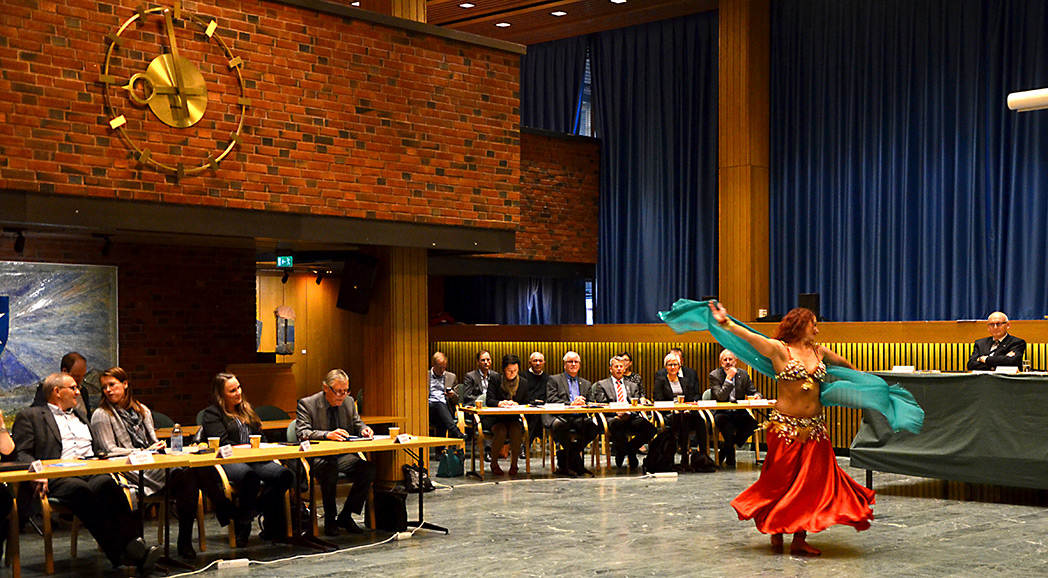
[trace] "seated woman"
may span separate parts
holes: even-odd
[[[252,521],[260,508],[263,518],[263,539],[274,539],[285,536],[286,521],[283,500],[284,493],[292,486],[294,478],[291,471],[273,460],[264,462],[234,463],[221,465],[230,482],[238,488],[239,504],[236,522],[235,542],[237,547],[245,547],[250,534]],[[202,436],[208,438],[215,437],[220,438],[220,445],[250,443],[249,435],[261,434],[261,420],[248,402],[244,399],[241,386],[235,375],[230,373],[219,373],[212,380],[212,404],[205,409],[202,419]]]
[[[699,401],[701,397],[698,384],[695,379],[680,373],[681,365],[680,360],[674,352],[664,357],[666,376],[656,375],[653,391],[653,401],[673,401],[678,396],[684,396],[685,402]],[[690,437],[692,432],[696,433],[700,447],[707,447],[707,424],[698,411],[687,411],[671,413],[669,424],[676,436],[681,459],[679,468],[683,471],[691,471],[690,462]]]
[[[9,527],[8,517],[12,509],[13,503],[13,494],[5,487],[0,488],[0,556],[3,552],[4,543],[8,537]],[[14,442],[6,426],[4,419],[3,412],[0,410],[0,453],[4,456],[9,456],[14,452],[15,446]]]
[[[518,471],[518,463],[523,435],[523,427],[520,414],[510,414],[503,416],[482,416],[482,426],[492,432],[492,449],[491,470],[494,475],[503,475],[504,473],[498,463],[498,454],[508,435],[510,446],[509,450],[510,462],[509,475],[516,475]],[[520,360],[516,355],[508,354],[502,358],[502,373],[489,383],[484,405],[491,407],[510,407],[528,404],[528,388],[526,384],[522,385],[519,374]]]
[[[152,415],[149,408],[135,400],[129,386],[126,372],[121,367],[112,367],[102,372],[100,376],[102,399],[98,408],[92,415],[91,424],[92,435],[100,453],[111,456],[125,455],[137,450],[150,450],[162,448],[166,445],[156,437]],[[177,549],[179,556],[193,560],[197,555],[192,545],[192,531],[196,513],[200,485],[197,470],[186,468],[173,468],[169,476],[179,522]],[[144,470],[143,488],[147,496],[163,491],[164,484],[164,469]],[[216,485],[212,484],[206,493],[216,504],[226,499]],[[132,471],[120,474],[132,484],[138,486],[140,473]]]

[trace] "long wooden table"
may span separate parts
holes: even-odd
[[[242,446],[233,446],[233,456],[226,458],[217,457],[217,453],[169,455],[155,454],[153,463],[134,465],[125,457],[106,460],[64,460],[60,459],[43,461],[44,468],[41,472],[18,471],[0,472],[0,483],[12,484],[12,492],[17,496],[17,487],[19,483],[36,480],[138,471],[149,469],[167,469],[181,467],[206,467],[230,463],[243,463],[276,460],[293,460],[357,452],[368,453],[405,450],[421,465],[423,454],[411,451],[451,445],[464,446],[464,441],[460,439],[425,437],[414,437],[407,443],[397,443],[387,437],[383,439],[344,442],[324,441],[311,441],[309,451],[302,451],[298,444],[268,444],[258,449]],[[17,499],[8,518],[10,525],[8,546],[13,578],[20,578],[20,556]],[[424,521],[423,496],[419,493],[419,522],[410,525],[420,526]],[[433,529],[446,530],[438,527],[429,527]]]
[[[542,406],[520,405],[509,407],[462,407],[463,412],[473,418],[474,438],[471,454],[471,473],[482,478],[484,474],[484,457],[479,458],[480,467],[478,472],[477,465],[477,447],[483,447],[484,435],[480,420],[481,416],[528,415],[559,415],[582,414],[599,416],[604,432],[598,450],[607,456],[607,463],[610,467],[611,456],[608,450],[607,421],[604,415],[626,412],[656,413],[686,411],[712,412],[716,410],[757,409],[768,409],[774,406],[776,400],[756,399],[733,403],[712,401],[690,402],[681,404],[657,402],[651,405],[590,404],[582,406],[546,404]],[[713,429],[713,436],[717,434],[716,426],[711,413],[705,418]],[[525,472],[530,474],[530,452],[525,452]],[[523,418],[524,440],[530,439],[527,420]],[[719,458],[719,448],[714,443],[715,459]]]
[[[405,420],[404,416],[384,415],[376,416],[360,416],[364,423],[369,425],[376,424],[402,425]],[[262,431],[284,431],[295,420],[295,418],[282,420],[262,420]],[[173,428],[167,427],[163,428],[156,428],[155,431],[158,439],[169,439]],[[191,436],[195,435],[201,426],[197,425],[182,426],[183,436]]]

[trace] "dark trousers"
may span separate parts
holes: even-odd
[[[429,401],[430,426],[435,430],[435,435],[439,437],[463,438],[463,433],[459,430],[455,419],[447,403],[441,402]]]
[[[656,434],[656,427],[639,414],[632,413],[622,417],[617,416],[609,420],[608,427],[609,433],[616,455],[634,454]],[[628,441],[628,436],[632,434],[633,438]]]
[[[568,469],[580,469],[579,467],[571,468],[570,463],[580,466],[583,462],[582,455],[584,448],[592,442],[599,434],[599,427],[589,416],[575,415],[569,416],[555,416],[550,426],[551,434],[555,443],[563,447],[569,458],[568,463],[561,464],[561,468]]]
[[[263,516],[267,537],[284,536],[286,527],[283,496],[293,484],[294,477],[291,471],[278,463],[270,461],[267,462],[235,463],[222,465],[231,484],[238,488],[239,504],[237,518],[242,519],[250,519],[260,512]]]
[[[696,435],[699,447],[706,447],[707,441],[707,425],[705,421],[698,412],[680,412],[669,415],[669,424],[674,433],[677,440],[678,449],[681,454],[682,460],[686,464],[690,453],[690,438],[693,431]]]
[[[757,421],[745,410],[722,410],[715,413],[714,420],[725,441],[725,448],[729,456],[734,456],[736,446],[742,447],[757,427]]]
[[[336,487],[340,474],[350,481],[352,485],[342,509],[338,514],[338,519],[346,519],[352,513],[361,514],[369,490],[376,476],[376,468],[374,464],[361,458],[355,454],[343,454],[335,456],[327,456],[315,459],[312,465],[311,473],[320,486],[325,514],[325,523],[330,525],[336,522]]]
[[[89,476],[50,479],[48,483],[48,497],[60,501],[71,510],[92,535],[110,561],[116,566],[120,565],[124,555],[124,550],[128,543],[140,535],[139,520],[135,517],[125,494],[115,480],[110,475],[93,475]]]

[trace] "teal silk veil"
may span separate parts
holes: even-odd
[[[884,415],[894,431],[904,430],[919,434],[924,420],[924,413],[912,394],[898,385],[890,385],[877,375],[833,365],[827,365],[828,378],[822,382],[820,389],[820,401],[825,406],[837,406],[876,411]],[[707,301],[696,301],[681,299],[675,302],[671,310],[658,313],[660,318],[678,333],[693,331],[708,331],[720,344],[757,371],[774,379],[776,373],[770,360],[743,339],[722,328],[713,317]],[[759,335],[760,333],[733,318],[734,322]]]

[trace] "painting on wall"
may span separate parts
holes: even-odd
[[[0,261],[0,408],[5,416],[14,414],[32,403],[37,383],[51,373],[58,371],[62,356],[71,351],[79,352],[87,359],[89,372],[85,382],[91,391],[92,403],[97,403],[97,372],[118,364],[117,307],[117,268],[109,266],[52,264]]]

